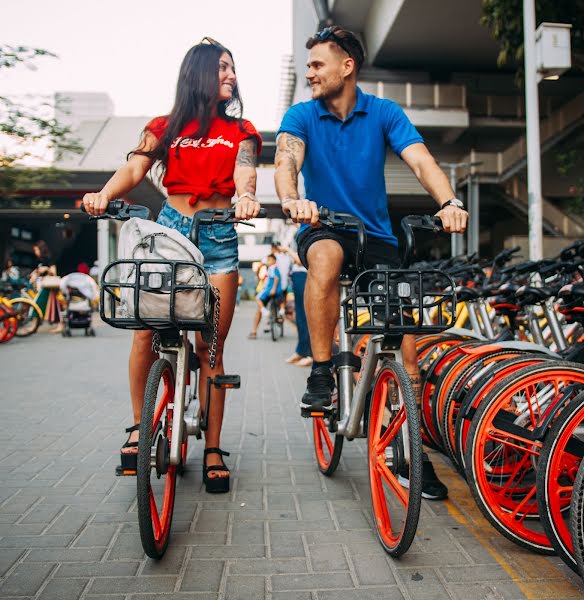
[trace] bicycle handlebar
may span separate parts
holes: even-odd
[[[108,205],[104,214],[90,216],[90,220],[105,219],[111,219],[123,221],[128,220],[131,218],[141,218],[147,220],[152,220],[152,214],[149,208],[144,206],[131,204],[127,203],[122,200],[112,200]],[[83,203],[80,208],[82,212],[88,213],[87,212]]]
[[[325,207],[319,207],[319,220],[321,224],[334,228],[357,228],[357,245],[355,261],[355,266],[359,272],[364,264],[364,259],[367,243],[367,236],[364,223],[361,219],[348,213],[341,213],[335,212]]]
[[[204,209],[196,213],[193,218],[190,234],[190,238],[196,246],[198,239],[198,229],[201,224],[213,225],[215,223],[242,223],[252,227],[255,225],[234,218],[235,216],[235,208],[223,209]],[[93,220],[100,219],[111,219],[125,221],[134,217],[152,221],[152,214],[149,208],[145,206],[130,204],[121,200],[112,200],[108,205],[104,214],[89,217]],[[258,217],[265,217],[267,213],[265,209],[261,208]],[[80,208],[82,212],[87,213],[83,203]]]
[[[255,227],[253,224],[243,220],[235,219],[235,208],[224,209],[216,208],[210,208],[199,211],[193,215],[192,223],[189,237],[194,244],[198,247],[199,230],[201,225],[207,225],[233,223],[240,223],[251,227]],[[261,208],[256,218],[265,218],[267,214],[266,209]]]

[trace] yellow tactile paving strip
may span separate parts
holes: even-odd
[[[553,564],[551,559],[518,547],[498,533],[483,516],[476,504],[466,483],[457,473],[434,454],[433,463],[440,479],[449,487],[449,498],[445,504],[451,516],[473,534],[481,544],[507,573],[528,600],[577,599],[584,599],[584,584],[580,587],[571,582],[563,572]]]

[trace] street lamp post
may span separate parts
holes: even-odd
[[[528,192],[529,250],[529,260],[540,260],[543,256],[542,213],[541,179],[540,142],[538,92],[535,43],[535,9],[534,0],[523,0],[525,79],[526,127],[527,150]]]

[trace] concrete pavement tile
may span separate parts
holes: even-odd
[[[78,600],[87,586],[90,579],[80,579],[57,580],[51,579],[38,597],[38,600]]]
[[[341,544],[328,544],[327,543],[311,545],[308,549],[313,571],[337,571],[348,570],[349,567]]]
[[[146,560],[140,575],[178,575],[183,565],[187,551],[187,548],[183,546],[175,546],[169,545],[166,552],[162,558],[158,560]]]
[[[229,564],[229,575],[268,575],[290,573],[308,573],[307,561],[304,559],[252,559],[248,560],[240,559]]]
[[[5,574],[20,557],[24,554],[24,550],[19,548],[0,548],[0,577],[3,577]]]
[[[370,585],[395,585],[396,582],[386,557],[376,556],[358,556],[353,558],[353,563],[356,571],[359,584],[363,586]]]
[[[11,536],[3,537],[0,542],[1,545],[6,548],[46,548],[50,547],[55,548],[64,548],[70,545],[74,538],[73,535],[46,535],[32,536]]]
[[[231,575],[226,578],[225,600],[263,600],[265,597],[266,582],[264,577],[256,576]]]
[[[0,585],[0,597],[7,595],[34,596],[55,567],[55,565],[50,563],[26,564],[20,563]]]
[[[176,577],[168,576],[153,577],[151,576],[143,577],[111,577],[99,578],[92,581],[89,588],[89,594],[116,594],[123,593],[127,594],[144,592],[151,593],[171,591],[175,589]]]
[[[100,577],[108,577],[131,576],[137,573],[140,563],[127,561],[121,562],[116,562],[109,561],[105,562],[95,562],[69,563],[60,565],[53,578],[66,578],[85,577],[89,578]]]
[[[243,545],[200,545],[191,547],[191,556],[194,558],[207,559],[227,559],[250,558],[265,558],[267,547],[263,545],[253,545],[245,544]]]
[[[47,562],[52,561],[60,563],[73,562],[97,562],[101,560],[107,549],[106,547],[90,547],[86,548],[46,549],[34,549],[29,552],[23,562]]]
[[[402,600],[403,596],[400,590],[395,586],[386,586],[375,588],[374,587],[360,588],[355,590],[325,591],[319,591],[318,596],[319,600]],[[413,600],[417,600],[417,597],[412,596]]]
[[[279,533],[270,531],[270,547],[272,557],[305,557],[305,552],[301,532],[293,532]]]
[[[194,592],[219,592],[221,581],[223,575],[225,563],[220,560],[189,560],[185,573],[180,586],[180,591],[185,592],[189,591]]]
[[[277,591],[309,590],[340,589],[354,588],[353,582],[349,574],[345,572],[331,572],[325,577],[321,574],[289,575],[275,575],[271,577],[272,590]]]

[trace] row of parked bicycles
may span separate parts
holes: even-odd
[[[511,263],[519,248],[503,250],[489,266],[472,259],[443,262],[434,266],[448,273],[456,281],[456,312],[446,316],[454,321],[454,327],[442,333],[418,336],[417,349],[423,381],[420,415],[424,442],[445,454],[465,479],[481,512],[498,531],[516,544],[542,554],[557,554],[575,571],[584,574],[584,319],[584,242],[580,241],[564,249],[558,257],[535,262]],[[428,300],[424,309],[416,318],[419,323],[431,324],[445,318],[446,306],[442,303],[433,308]],[[355,340],[354,351],[359,355],[365,343],[363,337]]]
[[[0,343],[5,343],[16,337],[28,337],[36,332],[44,318],[43,310],[36,301],[37,292],[24,279],[15,281],[0,281]]]

